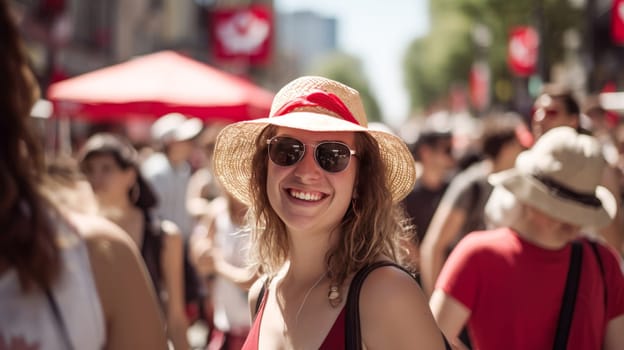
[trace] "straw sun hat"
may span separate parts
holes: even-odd
[[[336,81],[321,77],[306,76],[296,79],[285,86],[274,97],[269,117],[232,124],[225,127],[217,137],[213,162],[215,175],[228,192],[247,205],[251,204],[250,193],[250,179],[253,154],[256,150],[255,138],[269,125],[273,125],[320,132],[334,132],[343,131],[366,132],[378,142],[382,159],[386,167],[386,180],[394,201],[398,202],[412,190],[416,177],[413,159],[405,144],[399,137],[387,132],[369,129],[362,101],[357,91]]]
[[[607,225],[614,217],[617,209],[615,198],[605,187],[599,185],[606,163],[603,157],[600,144],[594,137],[580,134],[570,127],[559,127],[550,130],[539,138],[533,147],[519,155],[513,169],[490,175],[489,182],[494,185],[500,185],[507,189],[520,201],[564,222],[582,226],[598,228]]]

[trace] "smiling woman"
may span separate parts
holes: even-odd
[[[229,125],[222,130],[215,145],[214,164],[215,174],[228,192],[250,207],[248,215],[251,233],[251,261],[262,276],[251,288],[249,300],[252,313],[258,313],[243,349],[272,348],[319,348],[324,349],[374,347],[401,349],[443,349],[443,341],[420,290],[410,275],[402,272],[400,265],[406,255],[400,244],[412,234],[398,203],[412,189],[415,179],[415,169],[412,156],[403,142],[393,134],[369,129],[359,93],[346,85],[321,77],[301,77],[284,86],[274,98],[270,117]],[[370,273],[359,294],[347,294],[357,273],[379,262],[387,264]],[[362,306],[359,312],[344,307],[349,302]],[[359,321],[359,327],[346,320]]]

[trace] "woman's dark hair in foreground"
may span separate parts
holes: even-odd
[[[29,66],[24,46],[6,0],[0,0],[0,76],[4,80],[0,86],[0,194],[0,265],[15,268],[23,290],[30,290],[34,285],[49,286],[59,274],[60,266],[59,250],[56,244],[53,224],[50,219],[52,207],[40,190],[41,178],[44,173],[44,161],[40,144],[35,136],[35,131],[30,125],[30,109],[38,97],[38,86]]]

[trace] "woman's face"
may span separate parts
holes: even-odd
[[[316,146],[321,142],[334,141],[346,144],[351,150],[355,150],[355,136],[353,132],[312,132],[282,127],[276,132],[276,137],[287,137],[298,140],[305,145],[305,152],[300,160],[291,166],[281,166],[268,159],[267,187],[268,197],[270,204],[277,214],[284,222],[290,233],[302,232],[308,234],[312,232],[327,233],[336,228],[342,220],[351,202],[353,195],[358,166],[358,159],[351,155],[344,170],[337,172],[328,172],[319,165],[314,156]]]
[[[112,155],[108,154],[96,154],[87,158],[83,167],[85,175],[99,201],[109,202],[124,198],[127,194],[134,180],[133,170],[129,168],[125,170],[119,166]]]

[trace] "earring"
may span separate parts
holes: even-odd
[[[329,302],[332,307],[336,307],[340,304],[342,300],[338,285],[330,285],[328,296]]]

